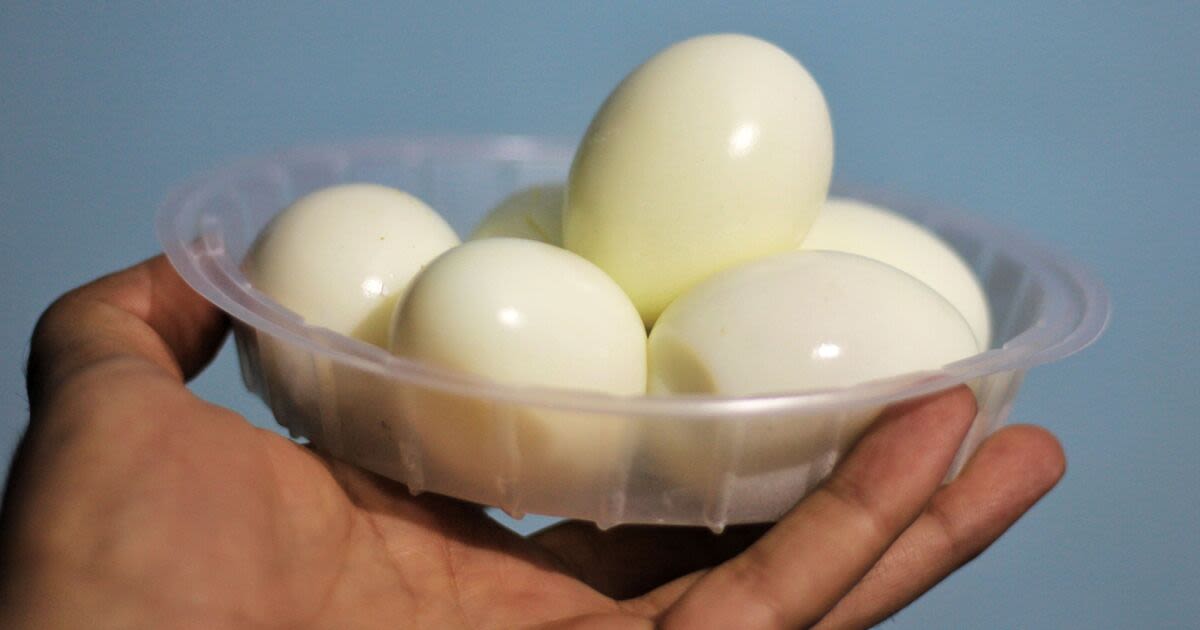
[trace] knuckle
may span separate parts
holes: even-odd
[[[854,478],[842,475],[835,475],[825,487],[827,497],[838,505],[845,524],[860,532],[859,540],[866,540],[874,544],[881,543],[894,537],[895,526],[881,513],[881,509],[877,502],[871,498],[870,493]]]
[[[751,548],[743,558],[743,561],[734,563],[730,582],[739,594],[744,607],[744,618],[747,622],[746,627],[777,629],[788,628],[785,602],[780,597],[775,588],[765,560]]]
[[[934,527],[936,540],[934,544],[942,557],[953,558],[960,558],[970,554],[964,547],[965,539],[955,519],[939,501],[933,501],[927,506],[926,513]]]

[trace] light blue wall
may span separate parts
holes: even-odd
[[[21,371],[30,329],[42,307],[66,288],[155,252],[151,215],[171,184],[232,157],[298,143],[376,134],[488,131],[578,134],[610,87],[635,64],[675,39],[710,31],[744,31],[777,42],[803,60],[824,87],[835,119],[839,177],[946,201],[1017,228],[1086,262],[1109,284],[1115,304],[1112,326],[1100,343],[1068,361],[1031,371],[1013,420],[1047,424],[1064,440],[1071,466],[1063,484],[990,551],[898,617],[892,628],[967,627],[1015,628],[1193,627],[1200,622],[1200,494],[1200,362],[1200,255],[1200,4],[1085,7],[1024,1],[977,9],[960,3],[739,6],[729,3],[532,3],[445,7],[292,2],[248,7],[243,3],[47,3],[33,8],[0,3],[0,429],[0,458],[8,455],[26,420]],[[206,397],[236,407],[257,422],[271,423],[262,406],[242,392],[229,351],[195,387]]]

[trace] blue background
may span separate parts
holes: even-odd
[[[628,70],[660,48],[687,36],[714,31],[744,31],[776,42],[802,60],[826,90],[836,128],[838,177],[966,207],[1082,260],[1104,279],[1114,296],[1114,319],[1104,339],[1078,356],[1030,372],[1012,420],[1046,424],[1063,439],[1071,465],[1062,485],[989,551],[897,617],[891,627],[1191,627],[1200,622],[1199,464],[1200,280],[1200,5],[1048,6],[1036,1],[970,9],[959,3],[721,6],[727,3],[486,4],[432,8],[400,4],[244,3],[46,3],[33,8],[0,3],[0,457],[8,457],[27,419],[22,370],[32,324],[46,304],[71,286],[155,253],[152,213],[172,184],[231,158],[300,143],[411,132],[507,132],[580,134],[603,97]],[[263,406],[243,392],[228,348],[195,386],[202,395],[240,410],[257,423],[272,424]]]

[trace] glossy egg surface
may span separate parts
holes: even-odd
[[[385,348],[390,320],[395,304],[415,275],[432,259],[460,242],[454,231],[436,212],[420,200],[400,190],[374,184],[358,183],[327,187],[301,198],[274,217],[255,241],[242,266],[252,286],[301,316],[306,322]]]
[[[907,274],[872,259],[839,252],[805,251],[775,255],[716,275],[689,291],[665,311],[649,338],[649,391],[653,394],[701,393],[734,396],[796,392],[844,387],[921,370],[935,369],[977,353],[977,343],[970,327],[957,310],[937,292]]]
[[[638,67],[612,92],[593,119],[572,163],[562,220],[564,246],[597,264],[616,280],[629,295],[649,326],[676,296],[714,272],[791,248],[811,224],[827,194],[833,160],[833,136],[829,114],[819,86],[801,64],[777,46],[749,36],[727,34],[696,37],[669,47]]]

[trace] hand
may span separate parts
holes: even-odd
[[[413,498],[404,488],[251,425],[233,412],[196,398],[183,384],[210,360],[228,329],[224,317],[187,287],[161,256],[71,292],[46,311],[35,332],[29,366],[30,427],[17,455],[0,519],[0,627],[262,627],[639,627],[697,628],[856,627],[876,623],[906,605],[989,545],[1057,482],[1065,465],[1056,439],[1037,427],[1013,426],[992,435],[953,484],[940,484],[974,413],[974,400],[965,387],[894,408],[881,417],[829,480],[772,527],[738,527],[719,536],[691,528],[620,527],[606,532],[572,521],[524,539],[490,520],[478,506],[428,494]]]

